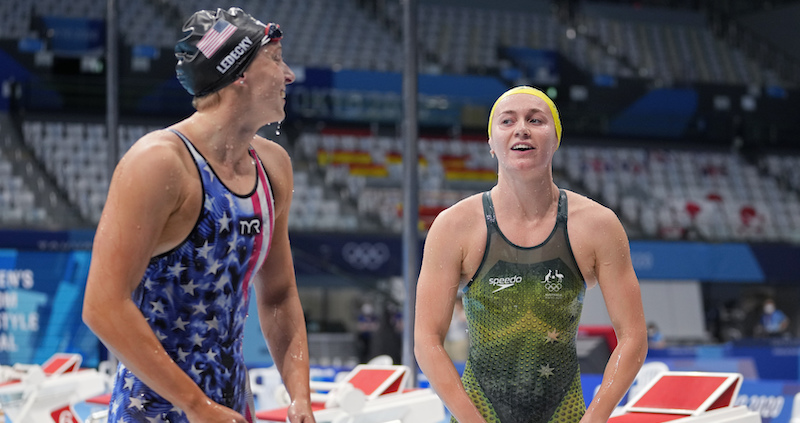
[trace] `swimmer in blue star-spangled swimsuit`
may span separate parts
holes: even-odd
[[[268,254],[274,221],[274,201],[268,177],[258,156],[251,150],[256,166],[258,178],[254,191],[243,197],[228,190],[207,162],[186,137],[174,130],[183,141],[193,156],[202,180],[205,201],[195,228],[185,241],[173,250],[152,259],[139,286],[134,292],[134,300],[171,358],[216,402],[231,408],[246,416],[254,414],[248,393],[240,388],[247,385],[247,375],[242,352],[242,336],[248,305],[248,289],[251,279]],[[185,421],[183,413],[150,389],[124,366],[120,363],[110,405],[109,422],[167,421],[172,422]]]
[[[297,287],[288,229],[293,187],[292,160],[284,147],[258,134],[262,127],[285,119],[286,89],[296,76],[283,60],[282,31],[277,23],[265,24],[238,7],[194,12],[182,25],[182,38],[175,44],[176,78],[191,96],[195,112],[167,128],[149,132],[133,143],[116,165],[94,239],[82,310],[83,320],[119,362],[109,406],[109,422],[252,423],[256,421],[242,343],[265,343],[290,397],[286,420],[292,423],[315,423],[310,398],[308,344],[304,316]],[[251,294],[263,337],[242,340]]]

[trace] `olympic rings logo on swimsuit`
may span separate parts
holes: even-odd
[[[388,261],[391,255],[389,248],[385,243],[381,242],[375,243],[363,242],[359,243],[353,242],[348,242],[342,248],[342,256],[348,264],[357,269],[362,269],[375,270],[379,268]]]
[[[545,287],[548,291],[553,292],[561,290],[563,286],[564,275],[557,271],[550,270],[543,281],[541,282],[545,284]]]
[[[560,290],[562,288],[562,284],[560,283],[547,283],[546,282],[545,287],[548,291],[553,292]]]

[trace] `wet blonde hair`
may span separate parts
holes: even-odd
[[[213,107],[220,103],[221,97],[218,91],[208,94],[201,97],[194,97],[192,100],[192,105],[196,110],[200,111],[207,108]]]

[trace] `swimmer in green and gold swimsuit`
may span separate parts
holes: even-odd
[[[553,178],[553,157],[561,143],[562,127],[554,102],[539,89],[523,86],[510,89],[499,97],[490,113],[488,129],[488,152],[497,159],[497,183],[491,190],[466,197],[437,215],[426,236],[422,264],[416,290],[414,348],[419,366],[456,421],[466,423],[606,423],[635,378],[647,354],[647,335],[639,283],[631,262],[629,242],[622,223],[612,210],[576,192],[560,189]],[[583,398],[576,340],[586,290],[599,286],[618,342],[611,353],[600,386],[588,406]],[[468,324],[469,352],[463,374],[459,373],[444,345],[460,289]]]
[[[497,224],[490,193],[486,192],[482,197],[487,229],[486,251],[477,274],[467,285],[463,299],[468,322],[471,348],[462,380],[468,395],[487,421],[510,423],[578,422],[585,412],[575,342],[585,289],[585,284],[570,248],[567,233],[567,193],[560,191],[556,225],[547,240],[540,245],[528,248],[515,245],[504,236]]]

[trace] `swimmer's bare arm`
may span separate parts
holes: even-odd
[[[470,227],[465,220],[469,211],[462,202],[439,214],[433,223],[426,237],[420,274],[418,279],[414,336],[415,342],[415,355],[419,365],[433,388],[456,419],[461,423],[484,422],[483,418],[468,396],[461,381],[460,376],[443,345],[451,320],[459,286],[462,278],[462,265],[469,237],[465,236],[465,226]]]
[[[276,209],[276,219],[270,252],[255,282],[255,290],[260,324],[271,354],[292,400],[288,416],[291,423],[309,423],[314,421],[310,400],[308,347],[305,320],[297,289],[288,233],[288,219],[293,185],[291,164],[288,154],[277,143],[258,143],[258,151],[269,174],[275,197]]]
[[[593,246],[591,250],[595,252],[594,272],[605,301],[609,316],[618,339],[618,344],[612,353],[606,366],[600,387],[581,422],[606,422],[611,414],[630,386],[642,365],[647,353],[647,342],[646,327],[639,284],[631,262],[629,242],[620,221],[612,211],[604,207],[598,205],[592,212],[594,218],[589,233],[596,234],[593,238]]]
[[[188,170],[177,149],[185,147],[169,141],[164,131],[146,135],[145,140],[136,143],[120,162],[113,175],[106,204],[95,235],[92,257],[83,306],[83,319],[114,355],[148,386],[186,413],[191,422],[246,422],[242,416],[230,409],[211,402],[201,389],[170,358],[131,298],[132,293],[140,281],[151,257],[163,246],[172,217],[185,209],[190,182]]]

